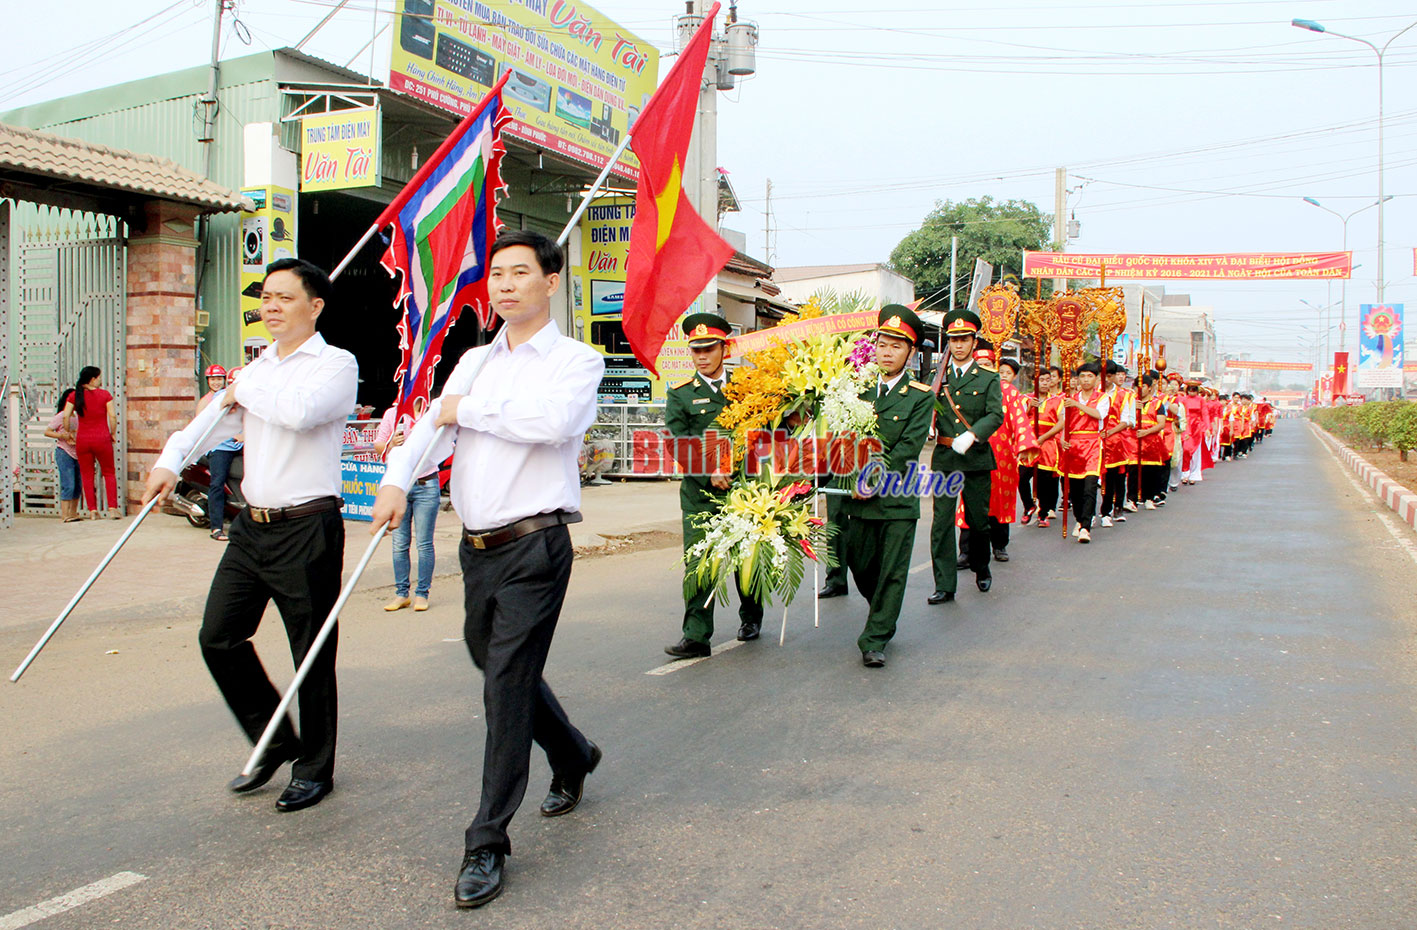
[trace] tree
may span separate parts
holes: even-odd
[[[1048,250],[1052,247],[1051,234],[1052,216],[1041,212],[1035,204],[1024,200],[994,201],[991,196],[957,202],[938,201],[920,228],[907,235],[892,251],[889,261],[890,268],[914,281],[916,296],[923,299],[922,308],[948,310],[951,237],[958,236],[956,304],[961,307],[968,298],[968,288],[976,258],[982,258],[994,266],[996,277],[1000,273],[1020,275],[1021,251],[1026,250]],[[1051,282],[1045,282],[1044,296],[1049,296]]]

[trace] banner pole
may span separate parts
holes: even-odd
[[[389,530],[387,522],[374,536],[330,611],[286,691],[241,772],[242,776],[249,776],[259,764],[301,686],[308,675],[323,646],[333,632],[339,613],[351,595],[356,584],[369,563],[379,544]],[[415,476],[426,467],[428,457],[448,427],[439,427],[414,469]],[[485,353],[473,375],[473,382],[491,353]]]
[[[623,140],[608,159],[606,164],[591,186],[583,196],[580,203],[561,233],[556,240],[558,245],[564,246],[576,225],[587,209],[592,198],[597,194],[620,157],[630,145],[633,135],[627,130]]]
[[[378,230],[378,224],[370,226],[354,246],[344,258],[328,276],[331,281],[335,280],[353,260],[359,252]]]
[[[156,496],[140,510],[133,522],[126,530],[43,635],[10,677],[10,682],[17,682],[45,646],[128,540],[159,501]],[[197,440],[192,451],[183,460],[178,470],[179,481],[181,473],[196,456],[196,451],[225,416],[220,413]],[[211,403],[218,403],[222,394],[218,394]]]

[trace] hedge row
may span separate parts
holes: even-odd
[[[1390,448],[1399,451],[1401,460],[1407,461],[1409,451],[1417,447],[1417,401],[1394,400],[1383,402],[1370,402],[1358,406],[1316,407],[1310,409],[1308,415],[1317,424],[1340,438],[1351,446],[1375,449]]]

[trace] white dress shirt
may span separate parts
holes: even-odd
[[[726,380],[727,376],[727,372],[721,372],[720,377],[716,379],[707,377],[698,371],[698,377],[700,377],[706,386],[717,393],[721,391]]]
[[[442,397],[435,400],[401,445],[390,453],[382,485],[407,490],[418,461],[432,444],[429,461],[437,462],[454,453],[449,489],[452,503],[465,528],[476,531],[495,529],[534,515],[580,508],[579,455],[584,434],[595,419],[598,386],[605,370],[602,357],[588,346],[563,336],[552,320],[528,341],[510,350],[504,328],[489,346],[471,349],[462,356],[444,387],[444,395],[465,395],[457,408],[458,429],[447,429],[433,446]],[[485,365],[472,381],[482,357],[491,353]]]
[[[317,332],[282,360],[273,344],[243,370],[232,388],[239,406],[223,414],[218,402],[212,402],[186,427],[169,438],[155,466],[180,474],[182,462],[210,423],[220,416],[221,420],[198,451],[205,452],[241,433],[245,433],[244,474],[240,487],[250,505],[271,508],[292,506],[325,497],[339,496],[342,484],[341,467],[344,422],[355,407],[358,381],[357,360],[347,351],[328,345]]]

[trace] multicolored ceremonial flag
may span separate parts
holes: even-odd
[[[715,3],[694,35],[681,52],[672,70],[638,117],[632,130],[631,147],[641,164],[641,178],[636,191],[636,211],[631,231],[622,321],[625,334],[638,361],[657,375],[656,359],[671,328],[686,309],[736,252],[695,212],[682,187],[682,172],[693,128],[714,19],[721,5]]]
[[[426,162],[376,221],[376,228],[392,227],[388,248],[380,263],[392,275],[401,275],[395,305],[403,311],[398,327],[402,357],[395,379],[397,385],[397,419],[412,413],[415,398],[429,398],[444,339],[464,307],[471,307],[484,327],[490,324],[492,316],[487,290],[488,249],[497,235],[496,200],[501,185],[500,162],[505,150],[501,138],[502,125],[510,119],[500,96],[510,69]]]

